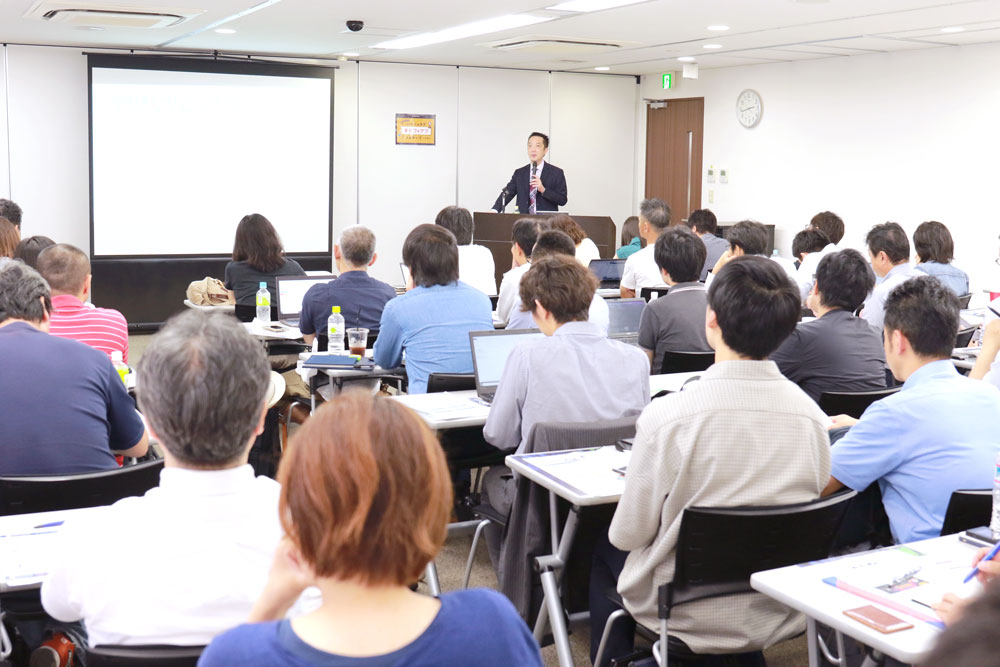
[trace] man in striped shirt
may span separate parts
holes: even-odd
[[[91,269],[88,257],[79,249],[69,244],[58,244],[45,249],[38,257],[38,270],[49,284],[52,296],[52,309],[50,327],[50,334],[80,341],[111,356],[114,351],[121,351],[124,363],[128,363],[128,338],[127,323],[123,315],[115,309],[97,308],[85,302],[91,290]]]

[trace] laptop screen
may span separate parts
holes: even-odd
[[[632,335],[638,333],[641,315],[646,304],[643,299],[622,299],[620,300],[608,300],[607,304],[609,308],[609,336],[620,335]]]
[[[615,259],[592,259],[589,264],[589,268],[600,282],[620,282],[623,274],[625,260]]]
[[[470,334],[471,346],[478,388],[493,387],[498,385],[508,357],[513,349],[527,340],[544,336],[538,329],[522,329],[508,331],[486,332],[474,332]]]
[[[303,299],[306,293],[313,285],[326,283],[334,278],[330,275],[324,276],[276,276],[278,299],[277,303],[279,318],[298,317],[301,312]]]

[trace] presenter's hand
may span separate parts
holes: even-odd
[[[532,177],[530,181],[530,187],[536,189],[540,193],[544,193],[545,189],[541,182],[540,177],[536,175],[536,176]]]

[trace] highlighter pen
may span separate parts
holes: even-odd
[[[1000,542],[999,540],[980,562],[989,561],[995,557],[1000,549]],[[979,570],[978,563],[963,580],[963,584],[968,582],[976,575]]]

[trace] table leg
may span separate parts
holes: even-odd
[[[563,615],[557,572],[561,575],[569,556],[579,520],[579,507],[572,507],[569,513],[555,554],[537,557],[536,561],[541,577],[544,597],[534,629],[534,637],[540,642],[544,636],[546,625],[550,624],[561,667],[572,667],[573,664],[565,619]],[[558,509],[554,494],[550,492],[550,522],[555,525],[558,521]]]
[[[807,618],[807,635],[808,663],[809,667],[819,667],[818,649],[817,642],[818,641],[817,634],[816,621],[812,618]]]
[[[545,598],[545,606],[548,610],[551,621],[553,638],[555,643],[560,667],[573,667],[572,655],[569,643],[568,632],[562,611],[560,598],[556,581],[556,575],[550,565],[540,574]]]

